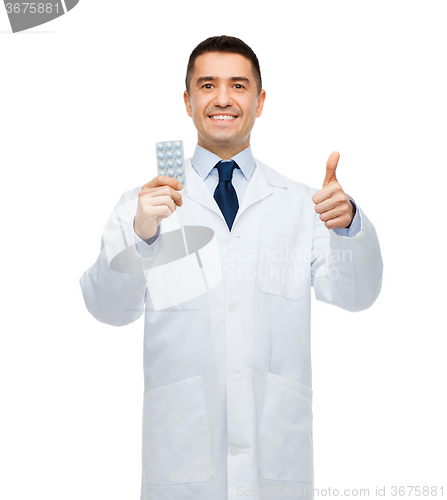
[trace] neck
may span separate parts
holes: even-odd
[[[233,146],[226,145],[224,144],[220,145],[212,144],[212,145],[202,142],[199,136],[198,144],[203,148],[218,156],[224,161],[229,160],[236,155],[247,148],[250,145],[249,140],[245,145]]]

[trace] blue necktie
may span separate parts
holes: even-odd
[[[236,192],[231,182],[234,168],[240,168],[234,160],[223,161],[223,160],[216,165],[219,175],[219,182],[214,193],[214,197],[223,215],[230,230],[230,232],[238,210],[239,206]]]

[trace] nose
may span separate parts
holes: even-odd
[[[216,106],[224,108],[224,107],[231,106],[233,103],[231,98],[230,89],[224,86],[220,86],[217,93],[215,96],[214,103],[215,107]]]

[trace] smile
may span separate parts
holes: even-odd
[[[213,120],[232,120],[236,119],[236,116],[228,115],[214,115],[209,117]]]

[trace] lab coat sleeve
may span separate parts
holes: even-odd
[[[140,188],[124,193],[115,206],[103,231],[101,239],[101,249],[96,261],[91,267],[84,272],[80,279],[80,283],[85,303],[88,310],[98,321],[115,326],[122,326],[134,322],[143,314],[147,284],[147,273],[163,245],[163,236],[158,230],[158,235],[154,242],[149,246],[149,253],[141,255],[137,249],[138,239],[141,244],[148,245],[144,241],[139,239],[133,230],[133,222],[136,211]]]
[[[312,283],[317,300],[332,304],[349,311],[356,312],[366,309],[373,305],[381,290],[383,265],[378,238],[374,227],[361,208],[357,206],[356,216],[360,229],[350,236],[343,235],[332,229],[328,230],[316,212],[315,216],[314,235],[311,262],[312,267],[311,271]]]

